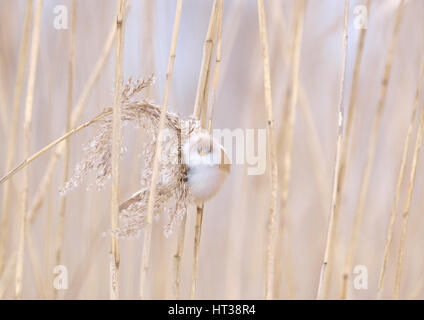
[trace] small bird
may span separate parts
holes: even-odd
[[[185,167],[185,177],[184,181],[188,184],[189,190],[195,204],[200,204],[205,202],[217,194],[224,182],[230,170],[230,162],[222,145],[217,142],[207,131],[203,130],[191,135],[182,148],[182,154]],[[135,204],[138,204],[138,210],[144,211],[147,207],[148,194],[149,188],[147,187],[134,194],[120,205],[119,210],[121,211],[126,210]],[[160,202],[169,197],[169,185],[163,185],[159,183],[156,190],[157,194],[156,201]]]
[[[192,136],[183,146],[183,158],[187,167],[187,181],[192,195],[196,204],[200,204],[205,202],[215,196],[223,184],[230,170],[230,162],[222,145],[217,142],[210,134],[205,131],[201,131]]]

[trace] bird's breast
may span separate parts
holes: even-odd
[[[190,168],[187,174],[188,181],[190,188],[190,192],[194,197],[196,203],[201,203],[207,201],[217,193],[225,179],[227,172],[219,168],[219,166],[213,165],[199,165]]]

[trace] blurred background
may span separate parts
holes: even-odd
[[[328,226],[336,145],[342,52],[344,0],[306,0],[300,44],[298,98],[295,110],[287,203],[282,203],[283,178],[279,176],[278,209],[278,233],[283,231],[276,248],[282,252],[277,264],[274,299],[312,299],[316,297]],[[25,246],[22,298],[27,299],[107,299],[109,295],[109,212],[110,184],[103,191],[85,190],[91,179],[67,195],[62,262],[68,273],[68,289],[56,291],[54,287],[55,246],[61,201],[59,190],[63,183],[63,159],[51,170],[51,180],[43,184],[43,178],[54,151],[49,151],[29,165],[29,207],[36,210]],[[353,286],[354,275],[349,279],[347,299],[375,299],[403,151],[414,103],[424,51],[424,2],[419,0],[404,1],[391,72],[377,136],[375,153],[365,205],[352,265],[367,266],[368,289],[356,290]],[[205,204],[199,258],[197,299],[264,299],[267,225],[270,202],[270,160],[264,175],[253,176],[247,175],[247,166],[234,164],[223,188],[215,198]],[[327,297],[338,298],[356,209],[386,63],[400,0],[371,0],[357,87],[356,106],[348,154]],[[213,123],[214,128],[262,129],[267,128],[257,2],[252,0],[225,0],[223,9],[222,50]],[[31,155],[60,136],[66,128],[67,112],[72,1],[44,0],[36,75],[30,147]],[[162,100],[176,6],[175,0],[131,0],[125,21],[124,80],[145,78],[154,73],[156,82],[143,94],[159,104]],[[23,160],[24,113],[29,61],[26,65],[15,147],[8,151],[19,55],[25,22],[26,1],[0,0],[0,176],[7,172],[7,155],[12,152],[15,166]],[[285,150],[282,135],[289,91],[292,86],[292,51],[299,0],[264,0],[270,59],[272,95],[279,169],[283,171]],[[184,0],[168,108],[186,118],[193,112],[204,44],[213,1]],[[101,55],[116,16],[117,1],[92,0],[88,1],[77,0],[73,106],[77,103]],[[420,195],[424,192],[424,168],[420,159],[412,199],[401,281],[400,298],[424,298],[424,259],[422,248],[424,240],[424,202]],[[147,276],[146,299],[173,299],[174,278],[173,259],[177,247],[178,227],[168,239],[163,236],[166,214],[153,222],[151,262]],[[22,196],[23,175],[19,173],[7,182],[10,186],[7,234],[3,269],[0,278],[1,299],[9,299],[14,297],[15,264]],[[417,128],[424,101],[421,94],[400,192],[399,205],[382,297],[391,298],[393,294],[401,228],[401,217],[405,204]],[[121,239],[120,298],[138,299],[143,237]],[[77,124],[88,120],[113,103],[115,49],[113,45],[98,78],[89,92]],[[121,168],[121,200],[138,190],[142,167],[140,131],[124,128],[128,151],[123,158]],[[355,28],[355,6],[367,4],[366,0],[351,0],[349,10],[347,66],[344,102],[347,114],[361,29]],[[194,207],[189,210],[182,261],[180,298],[189,299],[192,273],[194,228],[196,212]],[[70,137],[70,172],[82,157],[82,146],[95,132],[95,128],[88,128]],[[57,30],[54,26],[57,5],[68,7],[68,29]],[[0,215],[4,216],[5,183],[0,186]],[[45,194],[35,208],[34,202],[40,190]]]

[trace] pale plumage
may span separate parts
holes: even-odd
[[[202,203],[210,199],[218,192],[225,180],[230,170],[230,166],[228,158],[222,146],[216,141],[206,132],[199,132],[188,140],[183,147],[183,152],[184,160],[187,166],[187,178],[191,193],[196,204]]]
[[[202,130],[191,135],[181,148],[181,154],[183,162],[176,166],[177,170],[174,176],[171,176],[171,180],[166,183],[158,183],[156,188],[155,209],[157,213],[165,204],[170,203],[170,199],[175,196],[175,190],[180,190],[180,196],[174,199],[177,208],[186,208],[190,202],[197,204],[203,203],[210,199],[217,194],[224,182],[230,170],[229,160],[222,146],[211,137],[207,132]],[[129,234],[141,230],[145,224],[145,215],[148,203],[150,186],[145,186],[142,190],[138,191],[120,205],[121,218],[121,222],[124,222],[123,229],[125,234]],[[173,215],[165,234],[169,234],[176,219]]]

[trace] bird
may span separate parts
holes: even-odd
[[[187,168],[187,181],[191,195],[194,197],[195,204],[201,204],[213,198],[219,191],[226,179],[230,171],[230,162],[223,146],[218,142],[206,131],[203,130],[190,137],[183,147],[183,158]]]
[[[197,205],[204,203],[212,198],[217,194],[224,183],[230,171],[230,161],[223,146],[212,137],[207,131],[202,129],[195,133],[193,132],[181,148],[184,167],[185,183],[187,183],[190,194],[192,195],[193,203]],[[126,210],[136,203],[139,209],[144,212],[147,207],[148,194],[149,188],[147,187],[134,194],[119,206],[119,212]],[[169,194],[169,185],[163,185],[159,183],[156,189],[157,195],[156,201],[162,201],[162,198],[167,198]]]

